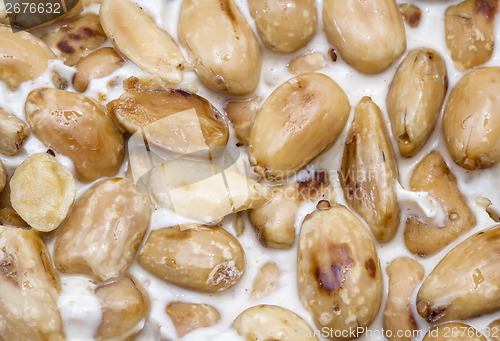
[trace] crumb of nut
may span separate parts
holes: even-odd
[[[52,69],[51,74],[51,79],[53,84],[55,88],[62,90],[65,90],[68,86],[69,82],[56,71]]]
[[[412,4],[407,3],[399,4],[399,8],[401,13],[402,14],[405,21],[410,27],[415,28],[419,26],[422,16],[422,12],[420,8]]]
[[[108,82],[107,87],[109,88],[113,88],[117,86],[120,82],[120,81],[119,77],[115,77],[111,79]]]
[[[332,62],[336,62],[337,60],[337,54],[335,50],[336,49],[330,48],[328,51],[328,55],[329,55],[332,61]]]
[[[107,98],[106,94],[102,93],[100,93],[99,92],[98,97],[99,102],[105,102]]]
[[[317,205],[316,208],[319,210],[327,210],[331,208],[330,202],[327,200],[320,200]]]
[[[321,53],[317,52],[313,52],[298,56],[289,62],[288,68],[291,73],[296,74],[311,72],[318,70],[326,66],[326,61],[324,57]]]

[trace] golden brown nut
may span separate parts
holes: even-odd
[[[138,190],[131,180],[123,178],[104,179],[96,183],[79,198],[56,238],[54,249],[54,262],[56,267],[60,272],[74,274],[85,274],[91,276],[100,282],[108,281],[119,277],[123,275],[133,260],[147,231],[152,211],[150,199],[148,195]]]
[[[281,2],[273,0],[248,0],[249,11],[255,22],[259,34],[265,46],[274,51],[278,52],[289,53],[297,50],[303,47],[312,39],[316,32],[317,28],[317,12],[316,5],[314,0],[289,0],[285,2]]]
[[[281,272],[279,266],[274,262],[271,261],[264,264],[260,269],[258,273],[255,277],[252,286],[251,295],[251,299],[254,300],[260,299],[276,289],[279,280],[280,272]]]
[[[500,308],[500,280],[498,275],[500,263],[500,254],[498,250],[498,241],[500,237],[500,225],[493,228],[475,234],[456,246],[444,257],[427,277],[420,288],[416,301],[418,314],[430,322],[440,322],[464,319],[499,310]]]
[[[498,7],[498,0],[467,0],[448,8],[445,13],[445,28],[446,42],[452,58],[457,69],[461,71],[469,69],[486,62],[491,58],[494,47],[494,25],[495,17]]]
[[[112,176],[117,173],[122,163],[124,155],[124,148],[123,135],[108,116],[104,107],[88,97],[72,92],[48,88],[41,88],[32,91],[28,96],[25,108],[27,121],[35,135],[46,145],[60,153],[71,158],[75,165],[77,178],[84,181],[92,181],[104,176]]]
[[[345,126],[350,110],[350,105],[347,97],[343,90],[328,76],[317,73],[306,73],[295,77],[282,84],[270,95],[257,114],[250,137],[249,160],[253,166],[257,166],[255,170],[261,175],[271,179],[281,179],[293,174],[306,165],[334,142]]]
[[[242,13],[233,0],[184,0],[179,14],[178,29],[178,38],[181,44],[185,47],[193,62],[196,73],[203,84],[210,89],[228,94],[241,95],[251,93],[258,85],[261,72],[261,53],[259,44],[253,32]]]
[[[324,0],[323,5],[323,18],[324,26],[329,42],[334,45],[345,61],[359,71],[370,74],[382,72],[386,69],[403,54],[406,48],[406,35],[403,20],[395,0]]]
[[[478,330],[468,325],[462,323],[452,322],[435,327],[428,332],[425,336],[422,341],[451,341],[449,340],[458,341],[487,341],[486,337]]]
[[[365,329],[360,327],[368,327],[376,316],[380,308],[382,297],[382,275],[376,250],[372,237],[360,220],[345,207],[340,205],[336,205],[331,207],[316,211],[305,217],[299,239],[297,266],[298,275],[298,291],[302,303],[311,315],[318,329],[328,328],[330,338],[337,340],[344,340],[360,336]]]
[[[393,150],[385,127],[385,123],[379,108],[369,97],[363,97],[356,108],[352,125],[346,138],[344,153],[341,167],[340,180],[347,203],[367,222],[372,232],[379,242],[385,242],[390,241],[396,233],[399,222],[399,206],[396,194],[396,185],[398,178],[397,166]]]
[[[144,324],[148,316],[150,303],[148,295],[142,286],[133,278],[128,275],[115,282],[104,285],[98,288],[95,293],[100,302],[102,313],[102,319],[95,336],[97,340],[107,340],[115,338],[123,338],[130,334],[139,323]]]
[[[400,11],[403,16],[404,20],[411,28],[415,28],[419,26],[422,16],[422,11],[419,7],[409,3],[401,3],[403,4],[399,4],[399,9]]]
[[[7,112],[0,107],[0,120],[2,124],[0,126],[0,153],[10,156],[17,154],[20,150],[24,142],[29,136],[29,129],[26,123],[19,119],[14,115]]]
[[[447,147],[455,163],[468,170],[491,167],[500,160],[500,103],[500,97],[496,95],[500,92],[500,67],[488,67],[473,70],[464,76],[451,91],[446,103],[443,116],[443,132]]]
[[[48,340],[61,341],[65,339],[59,310],[57,304],[60,288],[59,279],[50,259],[48,251],[39,235],[33,230],[0,226],[0,314],[1,318],[0,329],[0,337],[4,340]]]
[[[404,235],[406,245],[411,252],[420,255],[428,255],[438,251],[455,240],[459,236],[475,226],[476,222],[475,216],[467,204],[458,187],[456,178],[452,173],[439,153],[433,151],[423,159],[416,167],[410,180],[410,186],[412,191],[419,192],[427,192],[440,204],[444,211],[445,218],[442,226],[437,226],[427,222],[421,218],[414,216],[410,216],[406,222]]]
[[[389,89],[387,97],[387,109],[393,135],[403,156],[411,157],[418,153],[426,143],[439,117],[447,90],[448,83],[446,65],[438,52],[425,48],[421,48],[410,51],[398,68]]]
[[[390,341],[411,341],[417,335],[418,329],[411,310],[411,305],[410,301],[412,293],[418,283],[422,281],[425,273],[424,268],[416,261],[410,258],[402,257],[394,260],[387,268],[387,273],[389,277],[389,288],[387,300],[384,312],[383,327],[386,332],[386,338]]]
[[[236,137],[245,144],[248,144],[249,142],[252,126],[256,115],[260,107],[261,99],[258,97],[245,100],[234,100],[228,101],[224,109],[229,120],[234,128]]]
[[[138,261],[144,268],[165,281],[193,290],[205,292],[215,292],[225,290],[237,283],[245,271],[245,255],[242,247],[238,240],[219,226],[206,226],[190,224],[186,224],[181,227],[177,226],[152,231],[146,241],[138,257]]]
[[[91,53],[79,61],[76,66],[77,71],[73,78],[73,87],[80,92],[84,92],[92,79],[98,79],[109,75],[122,66],[124,61],[115,51],[113,48],[105,47]]]
[[[215,325],[220,319],[220,314],[217,309],[210,305],[206,304],[200,304],[180,302],[173,302],[166,307],[166,311],[173,323],[177,332],[177,336],[181,338],[195,329],[209,327]]]
[[[297,57],[290,61],[288,65],[288,68],[291,73],[296,74],[306,73],[315,71],[325,67],[327,65],[325,58],[322,53],[316,52],[308,53]]]

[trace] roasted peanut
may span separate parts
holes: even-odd
[[[153,197],[159,205],[169,209],[181,216],[206,223],[216,222],[229,214],[260,206],[270,198],[271,192],[265,187],[239,173],[234,165],[224,170],[217,166],[208,162],[179,159],[173,159],[155,166],[151,171],[148,177],[148,188]]]
[[[0,108],[0,153],[10,156],[17,154],[22,146],[24,142],[29,136],[29,129],[26,123],[25,123],[12,114],[11,114]]]
[[[411,157],[418,153],[426,143],[439,117],[447,90],[448,83],[446,65],[439,53],[433,50],[425,48],[421,48],[410,51],[398,68],[389,89],[387,97],[387,109],[393,135],[403,156]]]
[[[0,81],[4,81],[8,88],[13,91],[17,89],[21,83],[37,78],[48,68],[48,60],[55,57],[52,51],[46,46],[44,42],[28,32],[24,32],[13,33],[11,29],[7,27],[0,26],[0,41],[2,42],[0,46]]]
[[[430,322],[440,322],[464,319],[495,311],[500,310],[500,280],[498,276],[500,261],[500,254],[498,244],[500,237],[500,224],[492,228],[475,234],[456,246],[444,257],[427,277],[420,288],[416,301],[418,314]]]
[[[463,71],[484,63],[490,59],[492,55],[494,47],[494,25],[495,17],[498,7],[498,0],[466,0],[456,5],[450,6],[445,13],[445,28],[446,42],[452,58],[457,69]]]
[[[425,273],[424,268],[416,261],[410,258],[401,257],[394,260],[387,268],[387,273],[389,277],[389,288],[387,300],[384,312],[383,327],[387,332],[386,336],[389,341],[411,341],[416,335],[417,327],[410,306],[410,299],[413,291],[418,283],[422,281]]]
[[[152,210],[149,196],[137,189],[131,180],[123,178],[114,178],[101,181],[95,184],[79,198],[56,238],[54,250],[54,263],[59,272],[85,274],[91,276],[101,282],[117,278],[123,275],[133,260],[148,228]]]
[[[173,323],[177,332],[178,337],[180,338],[192,331],[199,328],[209,327],[215,325],[220,319],[220,314],[217,309],[212,306],[205,304],[201,304],[178,302],[173,302],[166,307],[166,311]]]
[[[229,101],[226,105],[224,109],[229,120],[234,128],[236,137],[245,144],[249,144],[250,135],[253,123],[258,110],[260,106],[261,99],[257,97],[251,99],[245,100],[235,100]]]
[[[475,216],[468,206],[458,187],[456,178],[452,173],[439,153],[433,151],[423,159],[417,166],[414,171],[410,180],[411,191],[420,192],[418,191],[427,192],[443,207],[445,218],[443,226],[438,226],[424,221],[420,218],[415,216],[410,216],[406,222],[404,235],[406,245],[410,251],[421,256],[431,254],[438,251],[455,240],[459,236],[475,226],[476,222]]]
[[[425,336],[422,341],[447,341],[451,340],[456,341],[487,341],[486,337],[478,330],[468,325],[462,323],[452,322],[435,327],[428,332]]]
[[[59,278],[53,266],[44,243],[40,237],[35,231],[14,227],[8,227],[0,226],[0,314],[1,318],[0,327],[0,339],[5,340],[49,340],[60,341],[65,340],[61,318],[57,303],[60,290]]]
[[[304,73],[313,72],[327,66],[325,58],[322,53],[316,52],[311,53],[307,53],[303,55],[297,57],[291,60],[288,66],[289,71],[294,74],[299,74]]]
[[[112,73],[123,65],[124,61],[115,51],[113,48],[105,47],[91,53],[79,61],[76,65],[76,69],[77,71],[73,78],[73,87],[80,92],[84,92],[87,88],[91,80],[101,78],[107,76]]]
[[[106,34],[117,49],[138,66],[145,71],[159,77],[170,84],[177,84],[181,82],[183,77],[183,70],[187,67],[186,62],[179,48],[170,35],[166,32],[160,29],[150,17],[138,6],[130,0],[103,0],[100,9],[100,17],[102,26]],[[127,18],[126,22],[122,18]]]
[[[381,72],[386,69],[403,54],[406,48],[406,35],[403,20],[395,0],[373,0],[369,1],[359,0],[324,0],[323,5],[323,23],[328,39],[336,48],[345,61],[360,72],[372,74]]]
[[[314,0],[291,0],[284,2],[279,2],[271,0],[248,0],[249,11],[255,22],[259,34],[265,46],[272,50],[277,52],[288,53],[295,51],[303,47],[312,39],[316,32],[317,28],[317,12],[316,5]]]
[[[337,340],[351,339],[353,330],[358,338],[365,327],[369,326],[376,316],[380,308],[382,297],[382,275],[376,250],[372,237],[360,220],[353,215],[345,206],[336,205],[331,207],[316,211],[306,216],[300,232],[297,263],[298,289],[300,298],[305,308],[311,315],[318,329],[326,327],[332,331],[329,335]],[[350,336],[337,338],[337,334]]]
[[[139,283],[134,279],[128,275],[115,282],[100,287],[94,292],[100,301],[102,312],[102,321],[98,328],[95,336],[97,340],[107,340],[117,338],[123,338],[130,334],[139,323],[144,323],[148,316],[150,303],[148,295]]]
[[[100,24],[99,17],[95,14],[89,13],[67,22],[55,32],[49,33],[42,38],[45,42],[59,54],[66,65],[73,66],[89,51],[95,50],[105,42],[106,36]]]
[[[10,181],[12,206],[21,217],[25,221],[33,228],[38,231],[44,232],[48,232],[57,228],[67,216],[75,199],[76,193],[76,182],[71,171],[61,164],[52,156],[46,153],[37,153],[28,157],[16,170]]]
[[[68,91],[47,88],[35,89],[28,95],[25,108],[27,121],[35,135],[46,145],[60,153],[69,157],[74,162],[78,178],[84,181],[92,181],[103,176],[114,176],[120,168],[124,155],[124,147],[123,136],[108,116],[104,107],[88,97]]]
[[[278,284],[280,273],[281,272],[278,266],[275,262],[268,262],[261,267],[252,284],[251,297],[254,300],[260,299],[271,292],[275,290]]]
[[[500,99],[497,95],[500,90],[500,67],[489,67],[476,69],[468,73],[457,83],[448,96],[443,115],[443,132],[447,147],[455,163],[468,170],[491,167],[500,160],[500,110]]]
[[[187,0],[182,2],[178,24],[178,38],[180,42],[186,49],[194,64],[194,68],[201,82],[207,87],[213,90],[230,94],[241,95],[251,93],[258,85],[261,72],[261,53],[259,44],[252,30],[238,7],[233,0]]]
[[[250,137],[249,160],[259,174],[271,179],[282,179],[299,170],[306,165],[334,142],[345,126],[350,110],[350,105],[347,97],[343,90],[328,76],[316,73],[305,73],[297,76],[287,81],[280,86],[270,95],[257,114],[252,129]]]
[[[190,289],[205,292],[215,292],[225,290],[237,283],[245,271],[245,256],[243,248],[237,239],[220,227],[215,226],[190,225],[186,224],[181,227],[177,226],[152,231],[138,257],[138,261],[144,268],[165,281]]]
[[[403,4],[399,4],[399,9],[401,13],[403,16],[404,20],[410,27],[415,28],[419,26],[422,16],[422,10],[418,7],[412,4],[408,3],[401,3]]]
[[[249,211],[249,218],[252,224],[257,231],[259,240],[263,246],[278,249],[286,249],[292,247],[295,241],[296,232],[295,229],[295,215],[300,206],[304,201],[317,199],[329,184],[328,174],[324,171],[316,171],[312,177],[306,180],[291,183],[291,184],[273,187],[272,192],[271,200],[259,207]]]
[[[233,328],[247,341],[264,341],[269,340],[292,341],[318,341],[311,328],[300,316],[289,310],[279,306],[269,305],[259,305],[247,309],[238,315],[233,324]]]

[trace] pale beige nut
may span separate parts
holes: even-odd
[[[46,34],[42,39],[59,55],[66,65],[73,66],[87,53],[96,49],[102,45],[106,41],[106,36],[100,24],[99,17],[95,14],[89,13],[65,22],[57,31]]]
[[[25,104],[26,119],[34,134],[38,138],[46,145],[61,154],[69,157],[74,163],[78,180],[92,181],[104,176],[113,176],[118,172],[124,157],[124,145],[123,136],[106,112],[105,108],[92,99],[77,93],[49,88],[34,89],[28,96]]]
[[[265,341],[269,340],[292,341],[317,341],[314,333],[310,326],[297,314],[289,310],[279,306],[271,305],[259,305],[247,309],[238,315],[233,323],[233,327],[245,341]]]
[[[60,285],[59,278],[54,268],[44,243],[36,231],[14,227],[0,226],[0,293],[0,315],[2,319],[0,326],[0,337],[4,340],[47,340],[60,341],[65,340],[61,318],[57,303],[60,291]]]
[[[443,134],[450,154],[455,163],[468,170],[491,167],[500,161],[500,97],[496,95],[500,92],[500,67],[487,67],[473,70],[460,79],[448,96],[443,115]]]
[[[138,260],[142,267],[165,281],[193,290],[204,292],[216,292],[225,290],[234,285],[239,281],[245,270],[245,256],[243,248],[236,238],[219,226],[205,226],[185,223],[182,227],[176,226],[152,231],[139,254]]]
[[[255,35],[238,7],[233,0],[187,0],[182,2],[179,15],[178,28],[178,39],[185,48],[194,64],[194,68],[201,82],[210,89],[228,94],[241,95],[248,94],[255,90],[260,80],[261,68],[261,49]]]
[[[360,220],[344,206],[335,205],[328,209],[314,211],[306,217],[303,223],[299,238],[297,265],[298,287],[299,296],[305,308],[311,315],[318,329],[328,328],[330,338],[337,340],[343,340],[359,337],[377,316],[382,300],[382,274],[373,238]]]
[[[248,0],[249,11],[255,22],[259,34],[265,46],[274,51],[284,53],[288,53],[293,52],[305,46],[314,36],[317,30],[317,12],[316,5],[314,0],[290,0],[285,2],[281,2],[272,0]]]
[[[487,338],[478,330],[468,325],[461,323],[455,322],[451,322],[432,328],[424,337],[422,341],[451,341],[449,340],[458,341],[487,341]]]
[[[276,290],[277,288],[281,271],[278,265],[274,262],[271,261],[264,264],[256,275],[252,284],[251,295],[251,300],[257,300],[263,297]]]
[[[313,72],[326,67],[326,62],[325,58],[322,53],[316,52],[307,53],[299,56],[295,58],[289,62],[288,67],[289,71],[294,74],[299,74]]]
[[[500,254],[498,250],[498,241],[500,237],[500,225],[475,234],[456,246],[441,260],[424,281],[417,295],[416,304],[418,314],[432,323],[465,319],[500,310],[500,280],[498,276],[500,261]]]
[[[495,41],[494,35],[495,27],[495,17],[498,7],[498,0],[466,0],[456,5],[450,6],[445,13],[445,29],[446,43],[451,55],[451,57],[457,69],[463,71],[487,62],[491,57],[493,53]]]
[[[346,138],[344,153],[341,166],[340,180],[347,203],[367,222],[372,232],[378,241],[383,242],[390,241],[396,233],[399,223],[399,206],[396,193],[396,185],[398,178],[398,171],[393,149],[386,130],[381,110],[369,97],[363,97],[356,108],[353,122]]]
[[[500,319],[496,319],[488,324],[488,325],[484,330],[487,334],[489,339],[492,341],[500,341]]]
[[[266,202],[271,197],[271,191],[266,187],[248,178],[239,172],[236,164],[224,169],[207,161],[197,161],[177,158],[162,163],[154,167],[149,174],[147,186],[148,189],[159,206],[169,209],[181,216],[197,221],[208,223],[218,222],[224,217],[232,213],[258,207]]]
[[[108,47],[104,47],[93,52],[80,60],[76,65],[76,69],[77,71],[72,80],[73,86],[78,92],[84,92],[92,79],[98,79],[109,75],[118,69],[123,65],[124,61],[116,52],[113,48]]]
[[[0,107],[0,153],[10,156],[15,155],[19,152],[23,145],[24,141],[28,138],[30,134],[28,125],[14,115],[9,113]]]
[[[79,198],[56,238],[54,249],[54,263],[59,272],[71,274],[86,274],[101,282],[112,280],[123,275],[133,260],[148,229],[152,211],[149,195],[139,191],[131,180],[123,178],[113,178],[99,181],[90,188]]]
[[[0,40],[2,43],[0,46],[0,81],[3,81],[11,91],[15,91],[21,83],[35,79],[41,75],[47,69],[49,60],[55,57],[53,53],[45,44],[42,40],[27,32],[18,32],[14,34],[9,27],[0,26]]]
[[[241,236],[244,232],[245,227],[245,223],[244,212],[238,212],[234,214],[233,215],[232,225],[237,237]]]
[[[324,0],[323,5],[323,23],[329,41],[337,50],[345,61],[360,72],[372,74],[384,71],[403,54],[406,48],[406,35],[403,20],[395,0]]]
[[[218,323],[220,319],[220,314],[218,310],[212,306],[207,304],[201,304],[181,302],[171,302],[166,308],[166,312],[172,321],[176,330],[178,338],[181,338],[185,335],[196,329],[210,327]]]
[[[260,207],[249,210],[248,215],[251,222],[257,233],[260,243],[264,246],[276,249],[287,249],[293,246],[296,237],[295,218],[297,212],[302,203],[309,200],[314,200],[319,197],[329,184],[329,179],[328,174],[324,171],[316,171],[309,178],[302,181],[298,181],[285,185],[276,186],[271,189],[272,193],[271,199]]]
[[[255,97],[250,99],[244,100],[234,100],[228,101],[224,109],[229,120],[234,128],[236,137],[244,144],[248,144],[249,142],[251,131],[255,117],[260,107],[261,103],[261,99],[259,97]]]
[[[21,217],[25,221],[34,229],[41,232],[49,232],[57,228],[67,216],[75,199],[76,193],[76,182],[73,175],[70,170],[58,162],[56,158],[46,153],[37,153],[31,155],[20,165],[16,169],[10,181],[11,195],[11,199],[12,206]]]
[[[410,216],[406,221],[404,234],[406,247],[412,252],[422,256],[431,254],[438,251],[455,240],[462,234],[474,227],[476,224],[476,219],[473,213],[467,204],[458,186],[456,178],[452,173],[441,156],[438,152],[432,152],[423,159],[416,167],[410,180],[410,186],[412,191],[419,192],[426,192],[441,205],[444,212],[444,220],[441,226],[427,222],[423,218],[416,216]]]
[[[403,16],[404,20],[407,24],[409,27],[414,28],[418,27],[421,21],[422,15],[422,10],[417,6],[413,4],[407,3],[401,3],[403,4],[399,4],[399,9],[401,13]]]
[[[392,133],[398,145],[400,152],[403,156],[411,157],[418,153],[426,143],[440,115],[442,106],[447,92],[448,84],[446,65],[439,53],[431,49],[425,48],[421,48],[410,51],[398,68],[389,88],[386,102],[388,115],[391,122]]]
[[[259,111],[255,119],[250,136],[249,159],[252,166],[256,166],[255,171],[266,178],[273,179],[282,179],[294,174],[334,143],[346,124],[350,111],[349,101],[343,90],[328,76],[317,73],[305,73],[297,76],[280,85],[268,98]]]
[[[109,284],[104,285],[96,289],[95,293],[100,302],[102,313],[102,317],[101,322],[96,332],[95,337],[98,341],[110,340],[118,338],[122,339],[132,334],[136,334],[142,330],[148,316],[150,307],[150,303],[148,295],[144,289],[133,277],[127,275],[117,281]],[[141,327],[136,329],[137,326]]]
[[[424,268],[416,261],[410,258],[402,257],[394,260],[387,268],[387,273],[389,277],[389,290],[383,317],[383,327],[386,332],[386,336],[389,341],[410,341],[414,339],[418,332],[418,327],[412,314],[410,301],[412,293],[418,283],[422,281],[425,273]]]

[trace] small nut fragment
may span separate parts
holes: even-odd
[[[68,88],[69,82],[63,77],[55,70],[51,70],[50,74],[52,83],[54,86],[56,88],[60,90],[64,90]]]
[[[476,218],[463,197],[457,184],[457,180],[450,170],[441,156],[438,152],[432,152],[425,157],[416,167],[410,180],[410,184],[411,190],[416,192],[420,191],[427,192],[441,205],[444,211],[445,218],[442,226],[438,226],[426,222],[421,218],[414,216],[410,216],[406,222],[404,234],[406,245],[410,251],[421,256],[431,254],[438,251],[455,240],[459,236],[469,230],[476,225]]]
[[[399,4],[399,9],[405,21],[410,27],[415,28],[419,26],[422,16],[422,12],[420,8],[412,4],[408,3],[401,3],[403,4]]]
[[[300,316],[289,310],[279,306],[269,305],[259,305],[247,309],[238,315],[233,324],[233,328],[247,341],[264,341],[269,340],[292,341],[318,341],[314,333],[311,328]]]
[[[278,284],[280,273],[280,269],[276,263],[271,261],[272,262],[268,262],[261,267],[252,284],[251,297],[252,300],[257,300],[265,296],[275,290]]]
[[[206,304],[200,304],[180,302],[172,302],[166,308],[166,312],[171,319],[177,332],[177,336],[181,338],[195,329],[209,327],[215,325],[220,319],[220,314],[217,309],[210,305]]]
[[[261,99],[259,97],[255,97],[250,99],[244,100],[234,100],[228,101],[224,109],[229,120],[233,126],[236,136],[239,140],[245,144],[249,144],[250,135],[253,123],[261,103]]]
[[[384,312],[383,327],[386,332],[386,336],[389,341],[411,341],[416,335],[417,327],[410,306],[410,299],[413,291],[418,283],[421,282],[425,273],[424,268],[416,261],[410,258],[403,257],[395,259],[387,268],[387,273],[389,277],[389,288],[387,300]]]
[[[57,228],[67,216],[75,199],[76,193],[76,182],[71,171],[61,164],[52,156],[46,153],[37,153],[28,157],[21,165],[16,168],[15,172],[10,181],[12,206],[16,211],[30,226],[38,231],[44,232],[48,232]]]
[[[463,71],[484,63],[491,58],[494,48],[495,40],[494,36],[495,26],[495,17],[498,7],[498,0],[466,0],[456,5],[450,6],[445,13],[445,32],[447,45],[454,63],[458,70]]]
[[[144,268],[165,281],[190,289],[203,292],[216,292],[225,290],[234,285],[239,281],[245,270],[245,256],[243,248],[236,238],[219,226],[207,226],[191,224],[186,224],[181,227],[177,226],[155,230],[151,232],[139,254],[138,261]]]
[[[11,114],[0,108],[0,153],[10,156],[17,154],[21,148],[24,142],[29,136],[29,129],[26,123],[17,118],[15,115]]]
[[[130,335],[131,331],[139,332],[143,329],[138,330],[134,330],[137,325],[141,323],[143,327],[148,316],[150,303],[148,295],[142,286],[133,278],[127,275],[115,282],[99,287],[95,293],[100,302],[102,311],[102,319],[95,336],[98,341],[118,338],[122,339]]]
[[[243,214],[245,213],[241,212],[238,212],[233,214],[233,218],[232,222],[233,228],[235,232],[237,237],[238,237],[244,233],[245,225],[245,219]]]
[[[56,267],[60,272],[74,274],[85,274],[91,276],[100,282],[108,281],[119,277],[123,275],[133,260],[148,229],[152,210],[149,196],[137,189],[133,181],[123,178],[104,179],[96,183],[79,198],[56,238],[54,249],[54,262]]]
[[[425,336],[422,341],[451,341],[449,340],[458,341],[487,341],[486,337],[478,330],[468,325],[461,323],[455,322],[451,322],[435,327],[428,332]]]
[[[84,92],[88,86],[91,79],[98,79],[109,75],[122,66],[124,61],[115,51],[113,48],[105,47],[91,53],[79,61],[76,65],[76,69],[77,71],[73,78],[73,87],[80,92]]]
[[[171,90],[171,86],[166,82],[159,78],[155,76],[139,77],[131,76],[123,80],[123,87],[126,92],[138,92]]]
[[[303,55],[297,57],[290,61],[288,68],[291,73],[296,74],[306,73],[315,71],[327,66],[325,58],[322,53],[316,52],[311,53],[307,53]]]

